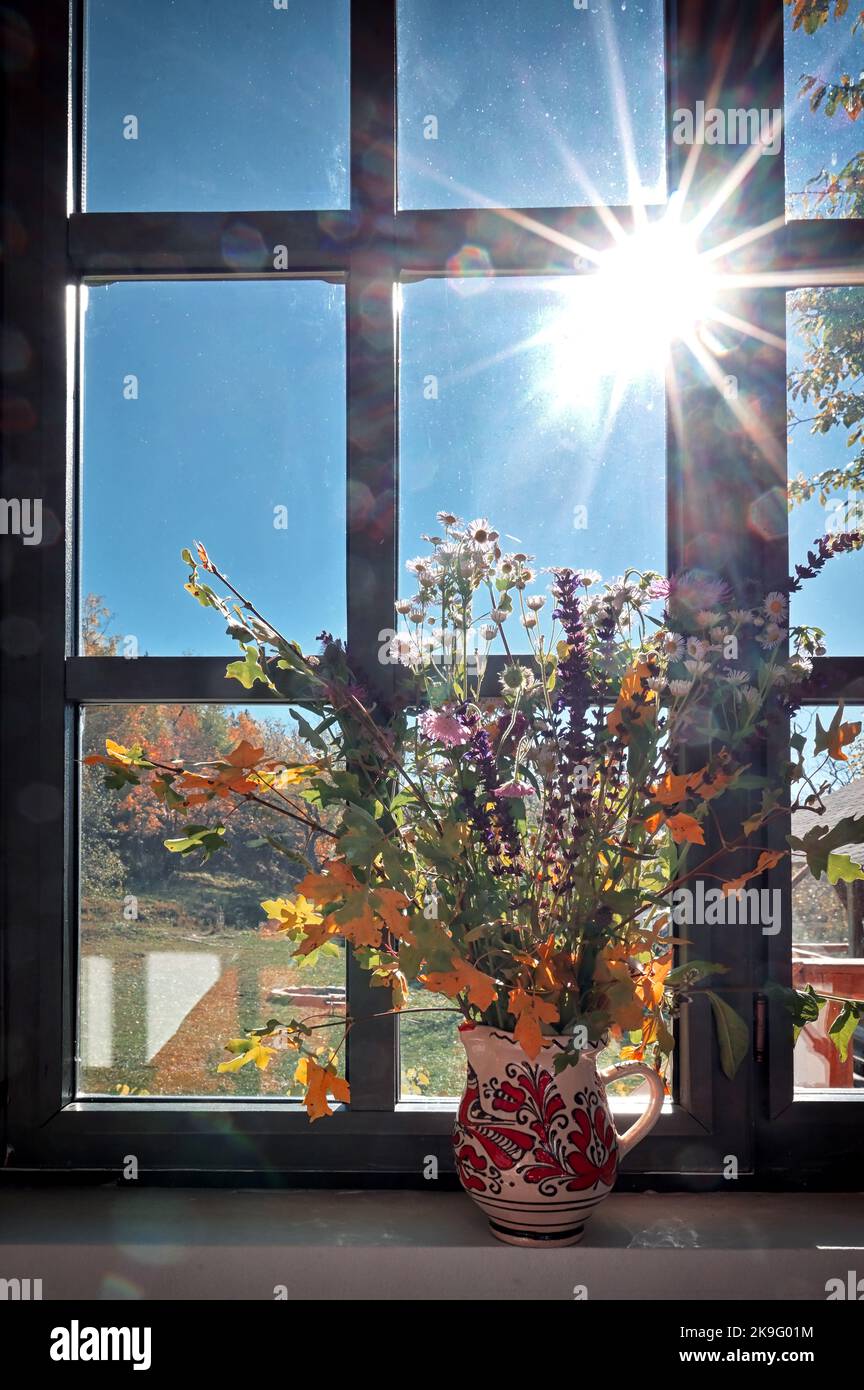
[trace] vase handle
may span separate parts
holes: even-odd
[[[658,1073],[645,1063],[628,1061],[616,1064],[598,1073],[604,1084],[624,1076],[642,1075],[649,1085],[650,1094],[648,1104],[644,1112],[622,1135],[617,1133],[620,1159],[622,1158],[653,1129],[661,1112],[664,1099],[664,1084]]]

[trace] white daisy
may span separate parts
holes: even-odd
[[[773,591],[767,595],[763,606],[765,614],[775,623],[785,622],[788,612],[788,600],[783,594],[777,591]]]

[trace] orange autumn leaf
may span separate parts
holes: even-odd
[[[846,754],[842,751],[845,746],[851,743],[861,734],[862,722],[847,722],[839,725],[836,729],[832,727],[828,732],[828,753],[834,761],[848,761]]]
[[[555,1023],[559,1018],[558,1011],[554,1004],[541,1000],[538,996],[528,993],[521,987],[517,987],[510,991],[508,1007],[517,1019],[514,1035],[527,1055],[533,1060],[539,1053],[543,1045],[542,1023]]]
[[[350,1099],[350,1088],[346,1078],[339,1077],[334,1067],[323,1068],[312,1058],[304,1056],[300,1060],[295,1071],[295,1081],[306,1087],[304,1102],[310,1121],[326,1116],[330,1116],[333,1112],[327,1100],[330,1095],[334,1100],[347,1103]]]
[[[403,894],[391,888],[376,888],[369,897],[375,912],[384,922],[391,934],[401,940],[411,943],[413,939],[408,922],[403,910],[409,905],[409,899]]]
[[[694,817],[685,813],[680,813],[666,820],[676,845],[685,842],[704,846],[705,841],[703,828]]]
[[[344,895],[345,890],[356,890],[361,887],[353,872],[345,862],[340,860],[330,860],[324,872],[310,872],[296,885],[295,892],[318,904],[330,902]]]
[[[626,734],[625,715],[630,723],[644,724],[653,713],[657,698],[656,692],[650,689],[647,683],[652,674],[651,668],[644,662],[632,668],[623,677],[616,705],[607,717],[607,727],[614,736],[622,737]]]
[[[202,543],[195,541],[194,543],[199,562],[204,569],[209,572],[214,572],[214,567],[206,550]]]
[[[690,789],[691,778],[685,774],[673,774],[668,771],[658,784],[651,789],[652,799],[665,807],[677,804],[685,798]]]
[[[703,800],[709,800],[725,791],[742,769],[737,769],[733,772],[728,772],[719,767],[712,773],[705,767],[690,777],[690,787],[691,793]]]
[[[758,862],[754,868],[735,879],[727,881],[722,884],[722,891],[727,894],[738,891],[748,882],[774,867],[787,855],[788,851],[765,851],[760,854]]]
[[[374,915],[368,894],[364,891],[349,894],[343,906],[333,912],[328,920],[331,924],[335,923],[337,932],[356,947],[365,946],[377,947],[381,944],[382,930],[379,920]]]
[[[653,959],[647,970],[637,977],[634,987],[635,993],[647,1009],[653,1009],[660,1003],[663,997],[665,979],[672,965],[672,956],[671,951],[664,959]]]
[[[467,961],[454,955],[452,959],[452,969],[448,971],[428,972],[423,979],[424,987],[430,992],[443,994],[448,997],[452,998],[461,993],[466,992],[468,1001],[480,1010],[484,1010],[490,1007],[497,997],[497,988],[494,980]]]
[[[240,743],[228,754],[225,760],[234,767],[245,769],[252,768],[260,761],[264,754],[264,748],[254,748],[246,739],[242,739]]]

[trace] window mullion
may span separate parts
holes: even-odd
[[[356,236],[350,254],[347,300],[348,416],[347,475],[347,623],[349,663],[383,713],[392,698],[392,667],[378,663],[379,632],[393,623],[396,592],[397,536],[397,341],[394,296],[397,274],[393,248],[396,167],[395,84],[396,51],[395,0],[353,0],[351,11],[351,214]],[[348,1011],[362,1026],[352,1029],[348,1043],[348,1069],[354,1110],[391,1110],[395,1104],[397,1077],[397,1024],[394,1017],[371,1018],[385,1010],[384,992],[370,988],[369,977],[348,954]]]

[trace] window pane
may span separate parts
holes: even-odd
[[[538,565],[594,568],[610,580],[630,566],[665,570],[665,417],[662,370],[653,351],[639,351],[639,333],[627,340],[627,327],[605,317],[589,277],[524,279],[486,278],[423,282],[404,286],[402,319],[400,533],[403,562],[423,549],[418,537],[435,529],[438,510],[452,510],[466,519],[487,516],[502,536],[501,547],[534,555]],[[403,577],[400,590],[411,597],[410,577]]]
[[[113,630],[125,640],[121,655],[213,654],[231,647],[217,614],[198,605],[182,588],[188,574],[179,557],[197,539],[237,586],[278,627],[309,648],[322,628],[345,632],[345,360],[344,287],[317,282],[122,282],[84,289],[83,536],[82,595],[99,595],[115,617]]]
[[[277,1055],[264,1072],[249,1064],[236,1073],[217,1073],[217,1063],[230,1059],[224,1044],[273,1018],[320,1023],[345,1016],[345,951],[317,957],[301,967],[286,937],[270,935],[261,900],[288,895],[304,870],[269,848],[249,843],[267,832],[302,850],[303,840],[286,817],[244,804],[232,814],[224,845],[206,862],[166,851],[163,840],[179,835],[190,819],[188,810],[169,810],[145,785],[122,793],[105,789],[102,768],[83,767],[81,794],[79,1093],[110,1094],[125,1086],[154,1095],[299,1095],[292,1081],[297,1054]],[[88,706],[83,717],[82,756],[105,751],[106,737],[127,746],[139,743],[155,756],[200,761],[226,755],[243,738],[275,757],[305,757],[292,721],[278,711],[232,706],[113,706]],[[338,1022],[317,1032],[316,1045],[339,1045],[343,1031]],[[197,824],[217,823],[221,816],[208,805],[195,808]]]
[[[235,0],[87,0],[85,153],[86,205],[89,211],[191,211],[339,209],[349,206],[349,0],[293,0],[278,8],[268,1],[254,5]]]
[[[425,1015],[404,1013],[399,1020],[400,1058],[400,1100],[407,1101],[418,1098],[459,1100],[463,1092],[466,1078],[466,1056],[458,1031],[462,1016],[453,1012],[453,1001],[444,996],[434,995],[424,990],[413,990],[407,1008],[430,1010]],[[647,1104],[648,1094],[640,1078],[625,1078],[608,1083],[608,1093],[613,1102],[624,1101],[638,1109]],[[605,1068],[619,1062],[623,1043],[612,1038],[598,1059],[598,1067]],[[668,1077],[671,1085],[674,1077],[674,1054],[669,1063]]]
[[[821,534],[864,529],[864,452],[857,415],[864,405],[860,384],[864,366],[861,326],[864,321],[864,288],[806,289],[787,295],[788,384],[791,419],[788,459],[794,499],[790,519],[790,555],[798,563]],[[793,598],[791,610],[793,624],[815,625],[825,631],[829,656],[864,655],[864,625],[861,621],[860,596],[864,588],[864,551],[832,559],[816,580],[805,584]],[[823,499],[819,478],[830,484]]]
[[[398,0],[399,157],[399,205],[406,208],[580,206],[665,201],[663,0],[580,8],[565,0]]]
[[[798,989],[812,988],[820,997],[835,996],[839,999],[864,1000],[864,880],[830,884],[826,875],[814,881],[801,854],[793,853],[793,982]],[[864,1020],[860,1023],[849,1044],[846,1060],[842,1060],[826,1034],[843,1006],[830,1000],[818,1019],[801,1030],[795,1049],[794,1084],[806,1088],[859,1088],[864,1097]],[[793,818],[793,833],[801,837],[814,826],[832,826],[846,817],[864,815],[864,735],[844,748],[847,763],[834,762],[824,754],[808,760],[808,771],[817,787],[827,783],[829,788],[822,795],[825,813],[797,812]],[[809,752],[817,714],[827,728],[836,709],[835,705],[801,711],[797,721],[798,727],[809,735]],[[853,864],[864,868],[864,847],[852,845],[838,848],[836,852],[848,855]],[[846,706],[843,719],[852,722],[864,720],[864,706]]]
[[[785,8],[785,142],[787,215],[791,218],[864,217],[864,141],[856,120],[864,107],[864,30],[859,17],[861,6],[825,5],[808,6],[795,28],[795,17],[801,6]]]

